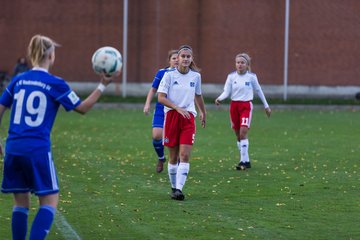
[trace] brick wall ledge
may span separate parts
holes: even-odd
[[[360,93],[360,86],[316,86],[294,85],[289,85],[287,88],[287,97],[290,98],[306,97],[313,98],[354,98],[356,93]],[[151,83],[126,83],[126,96],[146,96],[151,86]],[[262,88],[264,93],[267,98],[273,97],[274,98],[283,98],[284,94],[284,89],[283,85],[264,85],[263,83]],[[99,83],[87,82],[69,82],[70,86],[79,94],[86,94],[91,92]],[[215,97],[222,93],[223,88],[223,84],[202,84],[203,96],[208,97]],[[113,83],[106,89],[105,93],[110,94],[123,95],[122,83]]]

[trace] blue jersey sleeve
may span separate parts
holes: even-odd
[[[80,105],[81,101],[80,99],[74,91],[70,90],[70,91],[65,94],[66,95],[61,96],[58,100],[65,109],[66,111],[70,111],[74,109],[79,105]]]
[[[55,99],[64,107],[66,111],[70,111],[77,107],[81,102],[80,98],[79,98],[75,92],[71,90],[70,86],[63,80],[62,79],[55,85],[53,85],[52,94]]]
[[[15,81],[14,80],[10,82],[10,83],[4,91],[1,96],[0,100],[0,104],[1,104],[6,107],[9,108],[11,107],[13,100],[13,96],[12,94]]]
[[[163,78],[164,75],[167,70],[168,69],[160,69],[157,73],[153,80],[152,85],[153,88],[158,89],[160,83],[162,78]]]

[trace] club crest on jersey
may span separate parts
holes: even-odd
[[[250,86],[250,82],[245,82],[245,86]]]
[[[169,142],[169,139],[168,138],[164,138],[164,142],[167,143]]]
[[[178,85],[180,84],[176,81],[172,84],[174,85]]]
[[[190,87],[195,87],[195,82],[190,82]]]

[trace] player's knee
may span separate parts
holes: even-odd
[[[162,135],[155,135],[155,134],[152,136],[153,140],[158,141],[162,140]]]
[[[188,153],[181,153],[180,156],[180,162],[189,162],[190,154]]]

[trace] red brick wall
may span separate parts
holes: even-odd
[[[354,0],[304,0],[300,1],[292,1],[291,13],[290,52],[289,79],[291,83],[296,83],[306,85],[359,85],[360,68],[357,66],[360,52],[360,1]]]
[[[122,1],[112,0],[101,1],[85,0],[15,0],[11,1],[2,1],[0,8],[0,32],[1,36],[0,41],[1,52],[0,57],[0,68],[10,70],[13,68],[18,57],[26,54],[26,48],[31,37],[35,34],[42,34],[51,37],[63,46],[56,51],[56,62],[52,72],[61,76],[70,81],[87,81],[97,79],[91,68],[91,57],[94,51],[99,47],[105,45],[111,45],[117,48],[122,48]]]
[[[194,50],[196,63],[202,70],[203,83],[224,83],[227,73],[234,70],[234,56],[240,52],[247,52],[253,57],[252,70],[258,74],[261,84],[281,85],[283,81],[283,60],[285,1],[252,0],[129,0],[128,53],[128,83],[151,82],[158,68],[165,66],[167,51],[183,44],[190,44]],[[99,47],[106,45],[114,46],[122,52],[123,10],[123,0],[13,0],[2,1],[0,9],[0,70],[11,71],[18,57],[25,55],[27,45],[32,35],[39,33],[52,37],[63,46],[57,50],[56,64],[52,72],[63,77],[67,80],[80,82],[97,81],[97,77],[92,71],[90,61],[92,53]],[[360,13],[360,0],[302,0],[291,1],[289,57],[289,85],[309,85],[313,86],[324,85],[360,85],[358,78],[360,70],[357,66],[357,60],[360,53]]]

